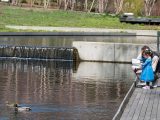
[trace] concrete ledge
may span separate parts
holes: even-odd
[[[140,50],[143,45],[141,44],[122,43],[114,43],[96,42],[88,42],[78,41],[74,41],[73,43],[73,47],[74,47],[78,50],[79,56],[82,61],[89,61],[106,62],[125,62],[130,63],[132,58],[136,58],[139,53]]]
[[[134,33],[126,33],[110,32],[0,32],[0,36],[136,36],[136,34]]]

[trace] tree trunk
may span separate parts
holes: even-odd
[[[33,0],[30,0],[30,7],[34,6],[33,5]]]
[[[90,8],[88,12],[91,12],[92,9],[94,4],[95,0],[93,0]]]
[[[46,7],[46,8],[50,7],[50,0],[47,0]]]
[[[57,0],[57,4],[59,9],[60,9],[62,4],[62,0]]]
[[[105,11],[108,5],[108,0],[105,0],[105,1],[104,5]]]
[[[98,9],[99,13],[104,13],[108,4],[108,0],[99,0],[98,3]]]
[[[50,4],[50,0],[44,0],[44,8],[47,9]]]
[[[71,0],[71,10],[73,11],[74,10],[76,1],[75,0]]]
[[[31,0],[30,3],[30,7],[34,7],[33,6],[35,2],[35,0]]]
[[[103,6],[104,8],[103,4],[103,0],[99,0],[98,3],[98,9],[99,13],[103,13],[104,9]]]
[[[46,4],[47,0],[44,0],[43,3],[44,4],[43,7],[46,8]]]
[[[12,3],[10,4],[14,5],[18,5],[19,1],[20,0],[12,0]]]
[[[67,10],[69,2],[69,0],[64,0],[64,10]]]
[[[88,0],[85,0],[85,6],[84,4],[85,8],[84,7],[85,11],[88,11]]]
[[[124,0],[114,0],[115,13],[115,14],[119,14],[121,11],[123,6]]]
[[[16,0],[12,0],[12,3],[10,4],[15,5],[16,4]]]
[[[144,1],[145,5],[145,14],[146,16],[150,16],[154,5],[155,5],[156,1],[157,0],[146,0]]]

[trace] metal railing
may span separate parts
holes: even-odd
[[[158,31],[157,34],[157,52],[159,52],[159,43],[160,35],[160,31]]]

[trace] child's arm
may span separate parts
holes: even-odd
[[[152,60],[148,59],[142,64],[142,69],[146,67],[151,61]]]

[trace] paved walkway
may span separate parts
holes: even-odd
[[[131,97],[128,104],[127,105],[122,115],[120,120],[160,120],[160,112],[159,114],[160,108],[160,87],[157,87],[157,88],[149,90],[145,90],[140,88],[136,88]]]
[[[35,30],[50,31],[54,31],[61,32],[59,31],[66,32],[117,32],[132,33],[136,33],[136,35],[148,35],[155,36],[157,35],[157,31],[155,30],[139,30],[123,29],[114,29],[98,28],[86,28],[70,27],[53,27],[37,26],[23,26],[9,25],[4,26],[7,28],[17,29],[28,30]]]

